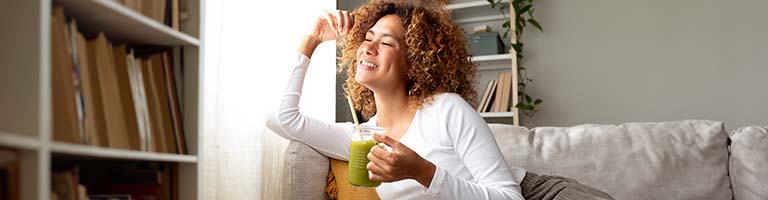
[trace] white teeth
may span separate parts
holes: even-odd
[[[372,63],[365,61],[361,61],[360,64],[367,67],[374,69],[378,67],[378,66]]]

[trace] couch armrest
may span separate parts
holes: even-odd
[[[307,200],[330,199],[325,191],[329,169],[329,158],[321,154],[309,146],[298,141],[290,141],[285,151],[284,163],[285,167],[283,174],[283,180],[285,184],[283,188],[284,199],[296,199]]]

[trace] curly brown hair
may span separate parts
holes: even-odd
[[[409,107],[421,109],[424,104],[432,101],[434,95],[447,92],[456,93],[474,107],[476,94],[472,84],[475,78],[476,65],[468,60],[470,54],[466,49],[466,41],[463,29],[451,21],[451,14],[442,3],[435,1],[401,1],[381,0],[371,2],[359,8],[353,12],[355,16],[355,24],[351,31],[340,43],[343,48],[339,71],[348,70],[348,76],[343,88],[353,101],[355,107],[360,109],[364,118],[369,118],[376,113],[376,108],[374,96],[371,90],[355,81],[356,67],[356,51],[364,40],[367,31],[382,17],[392,14],[399,16],[405,28],[406,61],[410,66],[407,72],[407,88],[409,96]]]

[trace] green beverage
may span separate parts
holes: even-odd
[[[350,140],[350,150],[348,176],[348,182],[352,185],[362,187],[377,187],[382,183],[369,180],[368,171],[366,167],[369,161],[367,155],[372,147],[378,143],[374,139],[373,141],[372,135],[376,133],[383,133],[383,128],[369,125],[361,125],[360,129],[362,130],[360,135],[353,135]]]

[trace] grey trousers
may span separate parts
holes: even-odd
[[[526,175],[521,184],[522,194],[526,200],[612,200],[613,198],[609,194],[594,188],[579,183],[575,180],[567,178],[556,176],[541,175],[527,171]]]

